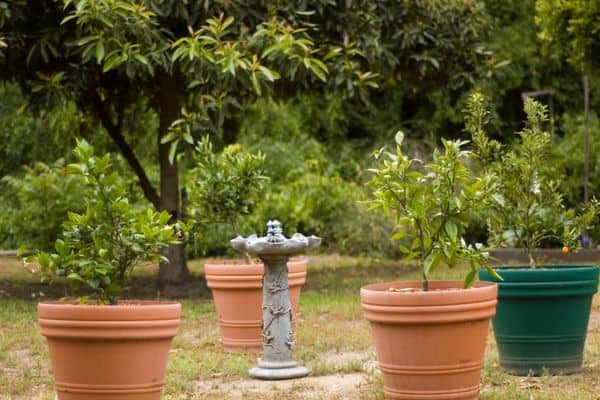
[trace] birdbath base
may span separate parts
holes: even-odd
[[[250,369],[248,372],[251,377],[264,380],[281,380],[288,379],[299,378],[307,376],[310,372],[308,368],[300,366],[295,363],[289,363],[291,364],[295,364],[295,366],[288,366],[281,368],[262,366],[260,362],[258,366]]]

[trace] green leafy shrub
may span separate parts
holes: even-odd
[[[268,178],[264,175],[263,166],[265,159],[264,155],[259,152],[255,154],[249,153],[239,145],[230,145],[218,154],[214,152],[210,140],[207,135],[197,144],[194,158],[196,165],[189,172],[187,178],[189,191],[189,215],[197,237],[192,239],[202,241],[204,237],[208,237],[207,232],[215,232],[215,225],[226,225],[230,230],[228,235],[222,233],[218,236],[227,246],[232,235],[240,235],[240,226],[243,217],[252,213],[258,194],[263,188],[263,184]]]
[[[544,50],[556,57],[565,57],[574,65],[595,69],[599,67],[597,55],[600,48],[600,36],[598,29],[600,22],[600,3],[593,1],[573,1],[537,0],[535,20],[540,30],[539,37],[544,45]]]
[[[73,104],[67,104],[47,110],[43,110],[35,114],[29,111],[27,107],[27,102],[16,85],[0,83],[0,176],[18,173],[21,166],[40,162],[51,163],[64,156],[73,145],[75,133],[79,131],[82,119]]]
[[[549,241],[558,241],[569,247],[575,248],[578,244],[577,238],[586,229],[592,226],[600,210],[598,203],[594,200],[580,213],[565,207],[555,166],[551,160],[552,136],[543,128],[548,119],[546,106],[529,98],[525,103],[524,108],[527,118],[524,129],[517,133],[519,139],[511,145],[504,148],[497,142],[488,138],[484,129],[489,113],[483,105],[484,99],[480,94],[475,93],[470,99],[467,109],[467,129],[473,136],[474,148],[484,171],[495,177],[495,183],[486,213],[491,245],[500,247],[508,246],[526,249],[531,267],[537,266],[532,254],[533,249]]]
[[[264,189],[262,197],[243,229],[247,232],[261,232],[266,220],[278,218],[289,235],[295,232],[314,233],[323,238],[322,250],[354,254],[393,255],[397,252],[387,239],[392,226],[379,214],[368,212],[365,204],[367,193],[362,184],[364,171],[367,165],[364,155],[370,152],[364,142],[349,140],[343,137],[347,127],[347,112],[343,99],[332,96],[299,96],[284,102],[260,101],[248,106],[240,131],[240,141],[246,148],[266,154],[264,168],[272,183]]]
[[[385,239],[389,235],[391,227],[381,215],[368,212],[366,204],[366,191],[354,182],[344,180],[337,174],[324,171],[317,161],[309,161],[293,170],[288,172],[284,182],[266,189],[264,197],[249,220],[249,231],[260,232],[265,220],[276,218],[281,221],[284,228],[289,235],[298,232],[319,235],[323,240],[323,250],[328,251],[335,251],[351,254],[392,255],[394,250]]]
[[[556,138],[551,150],[553,158],[564,170],[560,182],[561,191],[564,195],[565,199],[569,205],[574,206],[580,203],[583,198],[583,179],[584,119],[583,115],[569,113],[562,116],[562,129],[564,136]],[[594,156],[600,154],[600,123],[596,114],[591,112],[590,119],[590,156],[589,189],[589,193],[600,193],[600,165],[599,158]]]
[[[241,123],[239,141],[244,147],[252,151],[259,151],[266,155],[265,159],[264,168],[276,183],[285,183],[290,172],[302,168],[307,160],[325,161],[328,156],[335,156],[332,153],[328,154],[326,145],[315,138],[319,136],[332,134],[330,130],[322,127],[324,117],[324,109],[319,113],[314,111],[316,100],[308,96],[301,96],[295,99],[285,102],[280,102],[261,100],[247,106],[245,116]],[[335,122],[335,117],[331,117],[331,130],[339,125]]]
[[[79,162],[66,166],[69,173],[82,179],[88,190],[81,194],[85,209],[82,213],[69,212],[61,237],[55,241],[55,253],[40,252],[27,259],[39,263],[42,272],[47,278],[66,277],[76,288],[83,284],[95,295],[100,303],[116,304],[124,280],[131,275],[133,268],[142,262],[163,259],[160,255],[160,248],[179,242],[175,228],[167,224],[171,216],[166,212],[158,212],[148,209],[142,213],[130,205],[127,195],[129,189],[119,178],[116,172],[110,172],[111,162],[109,154],[99,157],[95,156],[93,147],[85,141],[79,141],[74,153]]]
[[[67,217],[68,211],[81,212],[84,206],[81,200],[85,195],[85,187],[81,177],[67,173],[64,160],[60,159],[50,166],[39,161],[31,167],[24,166],[25,175],[21,176],[5,176],[0,180],[3,194],[0,203],[0,246],[7,248],[27,247],[33,249],[50,250],[62,229],[62,223]]]
[[[467,244],[463,238],[463,234],[472,216],[481,212],[489,194],[493,181],[489,176],[475,177],[465,165],[474,155],[463,148],[467,141],[442,140],[443,150],[435,150],[432,161],[422,166],[421,160],[408,157],[402,150],[403,134],[399,131],[396,135],[396,153],[391,153],[382,149],[374,153],[378,166],[371,170],[376,176],[368,183],[373,190],[373,208],[381,208],[394,218],[396,224],[392,240],[408,239],[408,245],[400,245],[400,249],[408,259],[418,258],[422,268],[422,290],[428,290],[428,275],[441,264],[452,267],[461,261],[467,261],[471,268],[465,279],[464,285],[468,288],[474,280],[479,266],[485,266],[493,274],[487,263],[488,253],[484,251],[481,244]]]

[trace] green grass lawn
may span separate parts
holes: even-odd
[[[194,276],[192,283],[180,293],[167,293],[172,297],[182,297],[183,317],[180,333],[174,340],[163,399],[220,399],[235,398],[266,399],[383,399],[381,378],[377,369],[368,324],[362,317],[360,309],[359,287],[368,283],[405,279],[418,279],[418,273],[413,266],[387,260],[373,260],[333,256],[311,256],[308,277],[301,298],[296,337],[295,359],[313,370],[312,378],[290,382],[260,383],[248,379],[246,372],[256,361],[256,355],[225,353],[220,346],[218,326],[213,302],[202,278],[202,261],[193,261],[190,266]],[[60,283],[51,289],[38,285],[36,277],[23,270],[17,261],[9,259],[0,259],[0,399],[54,399],[51,373],[46,347],[36,325],[35,307],[42,290],[44,298],[61,296],[65,289]],[[596,295],[586,348],[584,372],[573,376],[513,377],[502,373],[499,368],[493,333],[489,336],[485,370],[482,375],[482,399],[515,400],[569,399],[600,400],[600,297]],[[151,267],[136,274],[136,280],[126,293],[131,297],[165,297],[165,293],[156,293],[151,283],[155,268]],[[441,269],[436,273],[445,274],[444,278],[461,278],[463,271],[449,271]]]

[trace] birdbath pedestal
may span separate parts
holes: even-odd
[[[292,330],[292,318],[291,303],[289,297],[287,260],[292,256],[308,248],[317,247],[322,240],[315,236],[306,237],[296,232],[291,238],[284,237],[279,221],[269,221],[267,225],[268,229],[267,236],[259,237],[252,235],[246,238],[239,236],[231,241],[232,247],[240,252],[252,254],[258,256],[264,264],[263,286],[262,327],[263,356],[257,367],[251,368],[248,373],[255,378],[269,380],[289,379],[303,377],[309,374],[310,370],[297,364],[292,357],[292,351],[294,344],[294,336]]]

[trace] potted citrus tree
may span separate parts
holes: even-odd
[[[159,260],[161,248],[177,242],[178,236],[174,228],[168,224],[169,213],[133,209],[127,198],[127,188],[115,173],[109,171],[111,166],[110,156],[97,157],[88,142],[80,141],[74,151],[79,163],[67,165],[68,172],[81,177],[88,188],[82,199],[85,204],[85,211],[81,213],[69,213],[62,235],[55,242],[55,253],[40,252],[26,259],[27,262],[37,262],[45,279],[66,278],[77,289],[88,291],[89,295],[76,299],[38,303],[38,319],[42,335],[46,337],[59,400],[112,399],[160,399],[171,340],[176,334],[180,321],[181,304],[173,302],[124,300],[120,299],[124,280],[130,276],[134,267],[140,263]]]
[[[267,178],[263,173],[264,155],[260,153],[252,154],[246,151],[236,144],[228,146],[219,154],[214,153],[209,137],[204,137],[196,146],[194,157],[196,165],[190,172],[188,179],[191,224],[197,228],[222,224],[229,226],[234,236],[240,235],[239,228],[242,217],[250,214]],[[262,351],[262,282],[264,267],[260,261],[251,259],[247,254],[245,260],[212,260],[205,263],[204,269],[207,285],[212,291],[220,326],[223,347],[228,351]],[[295,323],[301,288],[306,279],[307,269],[307,261],[303,257],[288,261],[288,277],[293,323]]]
[[[361,287],[361,301],[364,314],[371,325],[386,397],[395,399],[442,398],[478,399],[480,374],[490,319],[495,313],[497,286],[488,282],[474,282],[479,267],[487,265],[488,254],[480,244],[467,244],[462,235],[471,218],[479,212],[486,201],[493,181],[486,176],[479,178],[473,176],[465,164],[474,155],[462,147],[468,142],[443,140],[443,150],[434,152],[432,161],[424,165],[420,160],[410,158],[402,150],[403,135],[399,132],[396,136],[396,149],[394,153],[379,151],[375,153],[379,165],[372,171],[375,175],[370,184],[374,191],[374,207],[382,207],[396,219],[396,231],[392,239],[401,239],[406,245],[399,246],[407,259],[418,258],[422,276],[421,281],[404,281],[373,284]],[[430,281],[429,275],[441,265],[452,267],[462,262],[470,267],[464,281]]]
[[[468,129],[473,135],[474,148],[485,172],[494,175],[496,184],[493,190],[492,203],[486,213],[491,246],[522,248],[527,255],[528,265],[497,268],[497,272],[505,281],[500,282],[486,271],[480,271],[480,279],[499,283],[499,302],[493,323],[501,365],[507,372],[518,375],[541,374],[546,370],[553,374],[578,372],[582,366],[584,346],[592,299],[598,288],[599,267],[592,265],[541,265],[535,256],[535,250],[543,244],[560,244],[565,254],[577,248],[579,235],[594,224],[600,210],[597,201],[592,201],[579,212],[566,208],[558,186],[555,167],[550,158],[552,137],[544,128],[547,118],[546,106],[532,100],[526,100],[524,107],[527,118],[524,129],[517,133],[518,139],[512,146],[501,148],[500,144],[488,138],[484,130],[488,114],[480,94],[474,94],[468,104]]]

